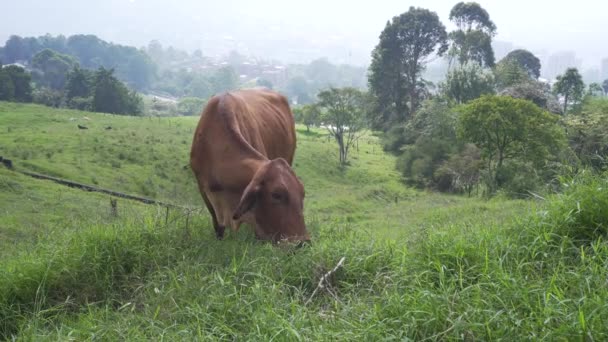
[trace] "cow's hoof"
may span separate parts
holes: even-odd
[[[217,240],[223,240],[224,236],[225,227],[221,226],[219,226],[215,228],[216,236]]]

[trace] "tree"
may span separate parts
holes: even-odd
[[[538,106],[555,114],[562,114],[562,107],[558,100],[552,92],[549,85],[533,80],[528,80],[530,81],[517,83],[504,89],[498,93],[499,95],[528,100],[533,102]]]
[[[67,81],[66,85],[65,90],[66,97],[68,101],[76,97],[88,97],[91,95],[93,84],[92,84],[94,76],[92,72],[86,69],[82,69],[76,66],[68,73],[67,77]]]
[[[32,102],[32,96],[31,75],[25,71],[25,69],[15,65],[10,65],[3,68],[2,70],[10,79],[12,83],[14,91],[12,100],[19,102]]]
[[[481,149],[492,183],[488,184],[492,189],[496,184],[497,171],[501,169],[505,160],[517,158],[521,160],[534,162],[538,164],[544,162],[551,151],[560,145],[563,138],[563,132],[557,124],[558,117],[543,110],[530,101],[503,96],[484,96],[459,107],[460,116],[458,126],[458,135],[464,141],[474,143]]]
[[[580,115],[572,115],[565,118],[564,122],[570,146],[580,161],[586,166],[590,166],[595,169],[600,171],[604,171],[608,169],[608,101],[605,97],[599,98],[590,97],[585,99],[582,105],[582,109]]]
[[[40,80],[41,84],[56,90],[60,90],[65,86],[67,74],[68,74],[69,70],[76,66],[77,63],[72,56],[62,54],[50,49],[44,49],[35,55],[32,60],[32,66],[35,68],[40,70],[43,74]]]
[[[602,96],[604,95],[604,91],[602,87],[599,83],[590,83],[587,90],[587,95],[590,96]]]
[[[507,60],[503,59],[495,66],[494,70],[494,74],[497,88],[500,90],[519,84],[529,82],[532,80],[528,73],[516,62],[512,60]]]
[[[440,21],[436,13],[426,9],[410,7],[409,11],[395,17],[387,23],[380,36],[380,41],[373,51],[368,80],[370,92],[376,99],[375,103],[379,106],[375,111],[381,118],[374,120],[387,129],[391,122],[403,122],[414,116],[419,106],[425,83],[421,79],[422,72],[425,68],[431,56],[441,56],[447,49],[447,35],[445,27]]]
[[[446,96],[460,104],[464,103],[477,98],[485,94],[494,94],[494,78],[492,74],[483,70],[478,64],[469,64],[449,71],[444,85],[443,86],[443,90]]]
[[[523,49],[518,49],[512,51],[506,55],[503,59],[503,61],[511,61],[515,63],[520,67],[527,72],[530,77],[537,79],[540,77],[541,67],[541,62],[535,55],[528,51]]]
[[[341,165],[346,165],[348,154],[350,148],[362,134],[363,130],[366,126],[365,117],[365,94],[356,88],[346,88],[333,88],[323,91],[318,94],[319,101],[317,104],[321,112],[321,119],[339,146],[339,160]]]
[[[219,69],[213,74],[212,78],[212,82],[213,88],[215,93],[220,93],[222,92],[236,89],[238,85],[238,77],[234,69],[230,66],[226,66]]]
[[[0,64],[0,101],[9,101],[13,100],[15,93],[14,85],[11,78],[8,73],[3,70],[1,62]]]
[[[142,99],[135,91],[129,91],[125,85],[113,76],[114,69],[106,69],[101,66],[95,74],[94,81],[94,88],[92,106],[93,111],[117,114],[125,114],[136,115],[141,113]]]
[[[450,33],[449,37],[451,44],[449,55],[451,59],[456,59],[460,65],[465,65],[471,62],[475,62],[483,66],[493,67],[495,62],[494,53],[491,44],[492,38],[496,32],[496,27],[490,18],[488,12],[475,2],[460,2],[453,7],[450,13],[449,19],[457,26],[457,30]]]
[[[577,104],[582,100],[583,94],[585,87],[581,76],[576,68],[568,68],[564,74],[557,77],[557,81],[554,85],[554,92],[558,95],[564,96],[564,100],[563,111],[566,115],[568,108],[568,104]]]
[[[603,81],[602,85],[602,89],[603,89],[605,94],[608,95],[608,79],[607,79]]]
[[[304,77],[300,76],[295,76],[297,77],[292,78],[288,81],[287,88],[287,94],[290,99],[294,102],[300,104],[304,104],[311,103],[312,99],[310,95],[310,91],[308,81]]]
[[[319,124],[320,120],[321,114],[318,107],[313,105],[305,105],[298,108],[294,108],[294,114],[296,121],[301,123],[305,125],[307,129],[307,132],[310,131],[310,127]]]
[[[178,114],[186,116],[200,115],[202,112],[206,103],[205,99],[194,97],[185,97],[180,99],[177,105],[177,110]]]

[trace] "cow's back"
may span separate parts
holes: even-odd
[[[191,152],[191,163],[194,170],[197,174],[201,173],[208,174],[210,168],[215,169],[215,174],[222,175],[224,171],[216,169],[238,167],[238,162],[250,158],[261,158],[268,159],[283,158],[291,165],[295,152],[296,142],[294,118],[285,97],[273,91],[257,89],[237,91],[215,96],[211,98],[203,113],[196,129]]]

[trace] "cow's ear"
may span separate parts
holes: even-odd
[[[248,186],[244,192],[238,205],[233,214],[233,220],[237,220],[243,215],[249,211],[253,208],[257,200],[260,189],[259,185],[254,186]]]

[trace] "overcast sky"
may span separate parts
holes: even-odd
[[[280,58],[286,56],[281,49],[292,49],[292,55],[298,53],[289,43],[297,42],[298,48],[307,49],[311,55],[343,55],[357,63],[367,58],[387,20],[407,10],[409,6],[421,6],[437,12],[444,23],[451,29],[448,20],[449,11],[456,1],[438,0],[383,0],[367,1],[345,0],[213,0],[17,0],[2,0],[3,4],[0,14],[0,41],[5,41],[11,33],[23,35],[91,33],[113,42],[142,46],[152,39],[159,39],[161,43],[191,50],[199,48],[206,54],[216,54],[216,45],[229,43],[246,52],[266,54],[265,58]],[[608,56],[607,34],[608,2],[604,0],[580,0],[576,1],[550,0],[480,0],[480,4],[487,10],[498,28],[497,40],[506,41],[537,52],[555,52],[572,49],[583,59],[586,67],[595,67],[601,59]]]

